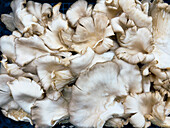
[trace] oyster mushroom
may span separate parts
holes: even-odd
[[[60,35],[61,31],[63,31],[67,29],[68,29],[68,22],[64,19],[62,14],[58,13],[60,14],[57,14],[53,15],[52,20],[52,21],[48,23],[48,28],[50,29],[46,29],[46,30],[45,34],[40,36],[40,37],[51,50],[66,51],[68,51],[67,46],[63,43],[62,42],[60,39]],[[53,10],[56,11],[55,8],[58,8],[59,5],[56,5]],[[55,13],[57,12],[52,12]]]
[[[6,105],[2,107],[2,110],[1,110],[3,114],[7,117],[12,119],[16,121],[21,121],[30,122],[32,125],[33,123],[31,119],[31,115],[25,112],[15,101],[12,101],[10,102]]]
[[[78,0],[78,1],[71,5],[71,7],[67,10],[66,15],[67,18],[71,25],[72,26],[74,27],[77,26],[77,25],[79,21],[79,19],[81,19],[83,17],[87,17],[91,16],[92,10],[92,5],[88,5],[87,1],[83,0]]]
[[[133,114],[132,115],[130,118],[130,123],[135,127],[148,127],[150,124],[150,122],[147,122],[147,120],[146,116],[152,113],[153,106],[158,104],[163,101],[163,99],[159,93],[159,92],[154,93],[148,92],[147,93],[143,93],[136,95],[138,94],[133,94],[126,97],[124,104],[125,109],[125,113],[129,114]]]
[[[150,17],[137,7],[137,2],[136,4],[135,0],[127,0],[129,1],[125,0],[119,0],[119,4],[122,9],[129,17],[129,18],[135,22],[136,26],[141,27],[151,27],[152,23],[152,17]]]
[[[52,7],[51,5],[46,3],[42,4],[36,2],[30,1],[28,1],[26,5],[27,7],[27,11],[37,18],[39,23],[43,26],[46,27],[49,19],[52,15]]]
[[[0,105],[2,113],[7,117],[12,119],[16,121],[22,121],[31,122],[29,123],[33,124],[31,120],[31,116],[22,109],[14,100],[11,94],[11,91],[8,85],[8,83],[14,80],[16,78],[11,77],[6,74],[1,74],[0,77],[0,101],[1,99]]]
[[[15,0],[11,2],[11,7],[13,12],[10,14],[5,14],[1,15],[1,18],[2,20],[9,30],[14,30],[14,28],[16,28],[22,33],[27,33],[27,35],[30,35],[34,33],[38,34],[42,34],[44,32],[44,28],[40,25],[37,22],[37,18],[31,14],[27,12],[26,8],[24,8],[24,4],[26,3],[26,0]]]
[[[68,118],[68,105],[66,101],[65,101],[61,96],[58,100],[54,101],[47,98],[46,98],[42,100],[37,100],[34,105],[31,109],[32,118],[34,122],[35,123],[37,128],[43,128],[52,127],[56,124],[60,122],[60,121]]]
[[[13,100],[11,96],[10,95],[10,90],[7,84],[8,82],[14,80],[14,78],[9,76],[6,74],[1,74],[0,77],[0,98],[1,102],[0,103],[0,107],[2,107],[8,103],[9,102]]]
[[[142,90],[140,87],[137,91],[133,87],[136,86],[135,81],[130,81],[132,80],[126,79],[125,72],[127,72],[127,70],[122,68],[124,67],[123,63],[122,61],[122,66],[123,67],[119,67],[118,63],[121,63],[121,62],[117,61],[113,62],[108,62],[95,64],[93,67],[80,74],[79,78],[76,82],[76,86],[73,86],[72,91],[72,96],[69,108],[70,118],[71,123],[72,123],[77,126],[82,127],[102,127],[107,120],[113,116],[111,115],[121,115],[124,113],[124,109],[122,106],[121,101],[120,103],[114,100],[118,95],[119,97],[128,95],[129,92],[141,92]],[[126,85],[122,82],[123,80],[126,84]],[[132,87],[132,88],[129,86],[134,86]],[[133,77],[132,75],[129,76]],[[141,86],[140,83],[139,86]],[[98,88],[97,90],[95,89]]]
[[[46,47],[46,46],[43,40],[38,36],[35,35],[28,38],[22,37],[16,39],[16,63],[17,63],[22,66],[23,66],[29,63],[35,59],[41,56],[48,55],[50,53],[55,53]]]
[[[15,40],[17,37],[21,37],[21,34],[19,32],[15,31],[11,34],[13,35],[7,36],[2,36],[0,39],[0,45],[1,51],[5,56],[14,61],[15,61],[16,57],[16,44]]]
[[[152,113],[151,114],[147,116],[148,120],[150,120],[153,124],[158,125],[158,126],[167,128],[170,127],[170,119],[169,115],[170,113],[169,108],[170,110],[170,104],[168,102],[170,101],[167,101],[167,105],[165,102],[162,102],[158,104],[153,106],[152,111]]]
[[[115,17],[121,13],[122,11],[119,5],[119,4],[118,0],[97,0],[97,2],[95,6],[94,7],[93,12],[101,12],[106,14],[109,19],[111,19]]]
[[[111,61],[113,59],[114,55],[114,53],[112,51],[106,52],[102,54],[98,54],[94,52],[91,48],[87,48],[87,49],[86,53],[82,55],[78,54],[71,58],[70,61],[70,68],[72,73],[76,75],[77,75],[84,71],[88,68],[90,68],[97,63],[102,62]],[[83,61],[83,63],[79,63],[81,62]]]
[[[43,91],[40,86],[41,85],[38,85],[35,81],[31,81],[30,79],[22,77],[18,77],[20,78],[13,80],[15,81],[8,82],[8,85],[11,91],[12,96],[14,99],[25,112],[29,113],[31,112],[31,108],[36,100],[39,99],[43,98]]]
[[[0,38],[0,45],[2,53],[0,76],[0,105],[2,113],[13,120],[29,122],[39,128],[49,128],[59,123],[63,124],[69,122],[78,127],[102,127],[106,126],[113,127],[122,127],[129,122],[135,127],[149,127],[152,123],[161,127],[170,127],[170,120],[169,116],[170,112],[170,85],[169,36],[169,18],[170,6],[161,0],[155,0],[151,2],[148,0],[138,1],[140,0],[97,0],[97,4],[93,7],[83,0],[79,0],[72,5],[65,14],[60,13],[61,2],[52,7],[51,5],[46,3],[42,4],[37,2],[32,1],[26,2],[26,0],[13,0],[11,3],[12,12],[9,14],[2,14],[1,19],[8,29],[13,32],[8,36],[4,36]]]
[[[116,53],[117,57],[122,59],[132,64],[136,64],[140,62],[143,63],[147,63],[153,61],[155,57],[154,56],[152,53],[152,52],[154,48],[152,44],[151,43],[152,35],[150,31],[146,28],[140,28],[137,30],[134,28],[130,28],[126,30],[125,35],[122,35],[119,42],[122,47],[118,48],[116,51]],[[144,39],[146,40],[143,40]]]
[[[36,63],[37,67],[37,72],[40,79],[42,83],[43,88],[47,91],[48,89],[49,93],[47,93],[47,95],[50,99],[54,99],[52,100],[58,99],[59,93],[60,92],[59,90],[63,88],[66,85],[75,79],[70,71],[69,67],[68,69],[68,64],[70,63],[67,59],[63,59],[59,57],[55,56],[46,56],[38,58]],[[49,94],[52,93],[52,96]]]
[[[170,65],[169,64],[169,51],[170,45],[169,47],[170,33],[169,31],[170,27],[169,28],[170,20],[170,15],[169,11],[170,5],[167,4],[160,0],[161,1],[154,1],[154,3],[152,5],[151,15],[153,18],[153,40],[155,47],[155,48],[152,53],[153,53],[155,57],[155,61],[157,61],[157,62],[150,71],[160,78],[160,79],[165,80],[169,78],[168,74],[167,76],[165,71],[164,73],[164,70],[168,70],[166,71],[169,72]],[[159,77],[163,75],[162,74],[166,76],[164,77]]]
[[[27,73],[23,71],[21,67],[20,67],[16,64],[15,63],[11,63],[11,64],[7,62],[8,58],[7,60],[6,56],[3,55],[3,58],[1,62],[1,67],[2,65],[1,70],[3,68],[4,71],[1,71],[2,74],[8,74],[10,76],[17,78],[21,76],[30,78],[37,82],[39,81],[39,80],[38,76],[31,73]]]
[[[76,31],[72,38],[73,42],[72,46],[71,47],[76,51],[83,54],[84,53],[85,53],[88,47],[93,48],[95,52],[100,54],[105,52],[107,51],[113,46],[114,42],[114,41],[109,38],[114,35],[114,34],[110,25],[109,24],[109,20],[105,14],[101,13],[96,13],[92,15],[94,16],[92,17],[84,17],[79,20],[79,23],[76,28]]]

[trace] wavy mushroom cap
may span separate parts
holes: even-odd
[[[87,1],[83,0],[78,0],[78,1],[71,5],[71,6],[66,13],[66,16],[72,27],[73,25],[73,27],[77,26],[77,25],[79,21],[79,19],[83,18],[81,17],[86,17],[91,16],[92,10],[92,5],[88,5]]]
[[[84,17],[79,20],[79,24],[77,26],[76,31],[72,38],[73,42],[72,46],[71,47],[76,51],[80,53],[85,53],[88,47],[93,48],[95,52],[100,54],[105,52],[107,51],[113,46],[114,42],[109,37],[113,36],[114,34],[110,25],[109,26],[109,21],[108,17],[105,14],[101,13],[97,13],[93,14],[93,17]]]
[[[145,63],[147,63],[153,61],[155,57],[154,56],[152,53],[154,47],[151,42],[152,38],[152,35],[150,31],[146,28],[139,28],[137,31],[136,28],[130,28],[125,31],[125,33],[120,37],[119,38],[119,43],[121,46],[116,51],[116,53],[117,57],[122,59],[129,63],[134,64],[136,64],[140,62]]]
[[[61,96],[58,100],[54,101],[47,98],[46,98],[42,100],[37,100],[34,104],[34,105],[31,109],[32,118],[35,123],[37,128],[42,128],[53,127],[55,124],[60,122],[60,121],[68,118],[68,105],[66,101],[65,101]]]
[[[118,0],[97,0],[97,2],[95,6],[94,7],[93,12],[101,12],[106,14],[109,19],[111,19],[115,17],[121,13],[122,11],[120,8]]]
[[[146,121],[146,116],[152,113],[152,110],[153,106],[158,104],[163,101],[163,99],[159,93],[158,92],[154,93],[149,92],[147,93],[142,93],[137,95],[137,94],[130,95],[126,97],[124,104],[125,109],[125,113],[129,114],[133,114],[130,118],[130,123],[135,127],[142,127],[147,126],[149,122]]]
[[[124,96],[128,94],[130,92],[141,92],[142,88],[138,89],[134,89],[135,86],[141,86],[141,84],[137,85],[134,80],[132,81],[125,76],[125,72],[129,72],[132,69],[123,69],[125,68],[123,64],[122,63],[122,67],[117,64],[122,62],[114,61],[116,62],[112,62],[98,63],[96,64],[91,68],[80,74],[79,78],[76,82],[76,86],[73,86],[72,92],[72,96],[69,109],[70,113],[70,121],[75,125],[81,127],[102,127],[107,120],[113,116],[111,115],[122,115],[124,110],[121,103],[114,101],[116,96]],[[140,75],[138,73],[139,80],[140,82]],[[133,77],[132,75],[136,76],[137,75],[132,74],[131,77]],[[124,81],[126,85],[123,83]]]
[[[155,1],[152,6],[151,16],[153,17],[153,39],[155,47],[154,52],[153,50],[154,57],[155,55],[155,60],[159,61],[158,62],[155,66],[161,69],[170,69],[170,61],[169,57],[170,53],[169,51],[170,47],[169,43],[170,37],[170,5],[166,4],[167,3],[162,3],[162,1]]]
[[[113,59],[114,55],[114,53],[112,51],[106,52],[102,54],[98,54],[94,52],[91,48],[87,48],[87,50],[85,54],[81,55],[79,54],[75,55],[76,56],[71,59],[70,60],[71,65],[70,63],[71,72],[76,75],[77,75],[84,71],[88,68],[90,68],[97,63],[103,62],[110,61]],[[82,62],[83,60],[83,64]]]
[[[71,82],[75,79],[70,71],[69,67],[68,66],[70,62],[68,61],[70,60],[59,58],[61,57],[53,56],[45,56],[38,58],[36,63],[37,67],[37,72],[40,79],[42,83],[43,88],[47,91],[50,91],[47,94],[48,98],[53,99],[58,99],[59,90],[61,89],[66,85]],[[50,93],[53,93],[54,97],[53,95],[52,98]]]
[[[12,96],[14,99],[25,112],[29,113],[31,112],[31,108],[36,100],[39,99],[43,98],[43,93],[44,93],[39,84],[38,85],[35,81],[31,81],[30,79],[22,77],[18,77],[20,78],[13,80],[15,81],[8,82],[8,85],[11,91]]]

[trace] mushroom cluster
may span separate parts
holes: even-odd
[[[49,4],[45,3],[43,4],[32,1],[20,0],[13,0],[11,3],[12,12],[9,14],[1,14],[1,20],[12,33],[10,36],[5,35],[0,38],[0,49],[2,53],[0,76],[0,107],[3,114],[7,117],[17,121],[25,121],[35,125],[36,128],[48,128],[52,127],[58,123],[67,123],[69,122],[78,127],[94,127],[101,128],[105,126],[114,127],[122,127],[130,123],[133,127],[144,128],[150,127],[151,123],[161,127],[170,127],[170,6],[162,0],[155,0],[151,3],[150,0],[98,0],[95,6],[90,5],[84,0],[79,0],[72,5],[64,15],[60,11],[61,2],[53,7]]]

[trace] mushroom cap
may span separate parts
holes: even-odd
[[[38,58],[36,63],[37,67],[37,72],[40,79],[42,83],[43,88],[46,90],[48,90],[49,87],[52,86],[54,90],[58,90],[63,87],[68,83],[74,79],[68,67],[69,63],[70,63],[69,60],[60,58],[61,57],[55,56],[45,56]]]
[[[26,113],[23,109],[19,108],[20,109],[11,109],[7,111],[3,109],[1,110],[3,114],[7,117],[12,119],[16,121],[21,121],[30,122],[33,126],[33,122],[32,122],[30,114]],[[12,102],[11,104],[13,104]]]
[[[109,50],[113,45],[114,41],[109,38],[110,37],[114,35],[114,33],[110,25],[109,24],[109,20],[107,16],[105,14],[101,13],[95,13],[94,12],[93,17],[84,17],[79,20],[79,23],[76,28],[76,31],[72,38],[73,42],[72,46],[71,47],[76,51],[83,54],[84,53],[85,53],[88,47],[93,48],[95,52],[100,54],[105,52]]]
[[[13,35],[9,35],[11,36],[2,36],[0,39],[0,45],[1,51],[4,55],[13,60],[17,59],[16,58],[15,44],[16,46],[15,39],[16,37]]]
[[[122,59],[129,63],[134,64],[136,64],[140,62],[147,63],[153,61],[155,57],[154,56],[151,52],[153,51],[154,47],[151,43],[152,35],[150,31],[146,28],[140,28],[137,30],[134,28],[130,28],[125,31],[125,34],[122,35],[119,40],[119,44],[123,47],[119,47],[116,51],[116,53],[117,57]]]
[[[163,101],[163,99],[159,93],[158,92],[154,93],[149,92],[145,93],[142,93],[137,95],[137,94],[130,95],[126,97],[124,104],[125,109],[125,113],[130,114],[130,113],[133,114],[130,118],[130,123],[135,127],[143,127],[147,125],[146,119],[145,116],[151,114],[153,106],[157,104],[162,101]]]
[[[161,69],[169,69],[170,67],[169,57],[170,53],[169,51],[170,47],[169,43],[170,37],[170,30],[169,32],[170,26],[170,5],[167,4],[160,0],[161,1],[155,1],[152,5],[151,15],[153,19],[153,40],[155,47],[154,52],[153,50],[154,57],[155,55],[155,60],[159,61],[158,62],[155,66]]]
[[[77,26],[77,24],[80,18],[81,19],[82,17],[86,17],[91,16],[92,10],[92,5],[88,5],[87,1],[83,0],[79,0],[77,1],[73,4],[71,6],[67,11],[66,14],[66,16],[72,27],[73,25],[73,27]]]
[[[148,120],[150,120],[153,124],[158,125],[158,126],[167,128],[170,127],[170,117],[168,115],[170,114],[169,107],[170,109],[170,104],[168,102],[170,101],[165,101],[167,102],[161,102],[158,104],[153,106],[151,115],[149,115],[147,116]]]
[[[21,37],[16,39],[16,62],[22,66],[23,66],[29,63],[35,59],[39,57],[45,55],[49,55],[47,54],[52,53],[52,51],[48,49],[43,41],[39,36],[35,35],[27,38],[23,37]]]
[[[6,74],[1,74],[0,77],[0,99],[1,103],[0,101],[0,107],[1,107],[7,104],[11,101],[13,100],[11,96],[10,95],[11,93],[9,88],[7,84],[8,82],[14,80],[14,78],[9,76]]]
[[[30,1],[28,1],[26,5],[27,11],[37,18],[38,21],[41,25],[46,27],[46,23],[47,24],[49,19],[52,15],[52,7],[51,5],[47,3],[41,4],[36,2]]]
[[[51,100],[47,98],[46,98],[42,100],[37,100],[34,105],[31,109],[32,118],[34,123],[35,123],[37,128],[42,128],[53,127],[55,124],[60,122],[60,121],[65,119],[68,118],[68,105],[66,101],[61,97],[56,101]]]
[[[15,81],[8,82],[8,85],[10,89],[12,96],[14,99],[25,112],[29,113],[31,112],[31,108],[36,100],[37,99],[41,99],[43,96],[43,91],[40,86],[41,85],[38,85],[35,81],[31,81],[30,79],[22,77],[18,77],[20,78],[13,80]]]
[[[115,101],[114,100],[116,96],[124,96],[128,94],[128,92],[140,92],[142,91],[141,84],[139,83],[139,85],[135,84],[134,79],[132,80],[134,81],[129,80],[126,76],[127,72],[133,70],[129,68],[125,69],[125,65],[122,65],[126,62],[112,61],[114,62],[109,62],[99,63],[95,64],[92,68],[86,70],[85,72],[81,73],[77,81],[76,82],[76,86],[73,86],[72,91],[72,96],[69,108],[70,116],[70,121],[75,125],[81,127],[102,127],[107,120],[113,115],[115,114],[120,115],[124,113],[123,110],[121,103],[119,103]],[[139,73],[135,72],[138,73],[134,75],[136,78],[137,74],[138,74],[140,79],[140,72]],[[138,90],[135,86],[141,86]],[[118,64],[122,63],[121,67]],[[141,82],[139,78],[139,81],[136,82]]]
[[[88,47],[86,53],[82,55],[79,54],[75,55],[76,56],[70,59],[71,65],[70,63],[71,72],[76,75],[77,75],[84,71],[88,68],[90,68],[97,63],[102,62],[110,61],[112,60],[114,56],[114,52],[111,51],[103,53],[104,54],[99,54],[95,53],[92,49]],[[82,62],[83,60],[83,64]]]
[[[150,17],[137,7],[137,2],[136,4],[135,0],[127,0],[129,1],[125,0],[119,0],[119,4],[123,11],[128,15],[131,20],[133,20],[138,27],[151,27],[152,23],[152,17]]]
[[[101,12],[106,14],[109,19],[111,19],[115,17],[120,13],[122,12],[122,11],[119,6],[118,0],[97,0],[97,2],[95,6],[94,5],[93,13],[96,12]]]
[[[7,60],[6,56],[3,55],[3,60],[2,58],[1,65],[3,67],[0,67],[4,69],[0,72],[3,74],[8,74],[8,75],[13,77],[16,78],[20,77],[20,76],[32,78],[34,81],[38,82],[39,80],[38,76],[31,73],[27,73],[22,70],[22,67],[21,67],[14,63],[9,63],[7,62],[8,58]]]

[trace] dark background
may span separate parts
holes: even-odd
[[[0,128],[33,128],[35,127],[29,124],[31,123],[21,122],[17,122],[5,117],[1,112],[0,110]],[[53,6],[59,2],[63,2],[62,3],[61,7],[60,12],[65,13],[66,11],[70,6],[70,5],[76,1],[78,0],[32,0],[34,1],[42,3],[49,3]],[[6,14],[11,12],[12,11],[10,7],[10,2],[13,0],[0,0],[0,15],[2,14]],[[10,35],[11,33],[10,31],[6,29],[5,25],[0,21],[0,37],[4,35]],[[54,127],[55,128],[76,128],[71,124],[65,124],[63,125],[59,124]],[[87,0],[89,4],[93,4],[93,6],[96,2],[96,0]],[[132,126],[131,125],[127,125],[127,126],[124,127],[126,128],[132,128]],[[153,125],[149,128],[160,128],[158,127],[154,125]],[[163,0],[166,2],[170,4],[170,0]]]

